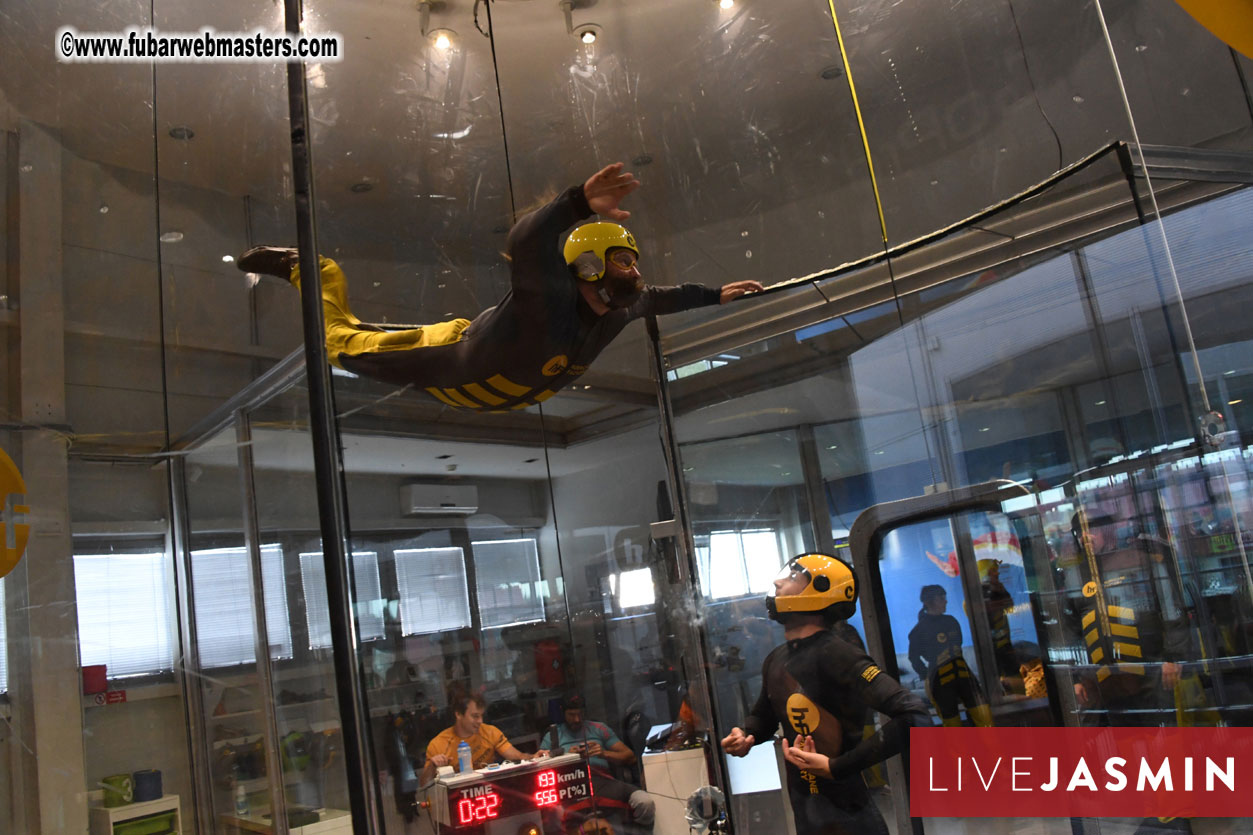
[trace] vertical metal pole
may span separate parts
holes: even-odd
[[[301,300],[305,354],[318,506],[327,589],[332,650],[354,834],[371,835],[382,831],[382,811],[375,781],[376,771],[358,657],[356,629],[351,608],[347,513],[342,456],[335,416],[331,378],[324,342],[325,327],[321,302],[321,285],[315,222],[307,93],[303,63],[288,63],[288,88],[294,189],[301,282]],[[299,35],[301,22],[300,0],[284,0],[287,33]]]
[[[254,631],[254,646],[259,708],[262,714],[265,740],[264,752],[271,804],[271,819],[274,835],[286,835],[288,831],[283,778],[278,747],[280,743],[273,689],[270,652],[265,606],[264,585],[257,516],[250,427],[247,416],[242,410],[235,414],[238,465],[243,511],[243,530],[251,577]]]
[[[799,451],[801,462],[807,506],[811,517],[811,525],[815,538],[816,549],[820,552],[835,556],[835,546],[820,459],[818,453],[812,424],[803,424],[797,428]]]
[[[682,480],[677,440],[674,434],[673,415],[656,317],[650,315],[646,321],[660,412],[660,427],[669,483],[676,519],[680,526],[680,532],[675,538],[678,549],[679,579],[686,584],[689,593],[699,596],[698,578],[695,563],[691,524]],[[712,655],[705,630],[694,626],[687,620],[693,640],[700,650],[700,664],[690,669],[689,693],[698,688],[707,701],[711,727],[715,737],[718,726],[716,701],[705,667]],[[729,795],[730,784],[716,739],[711,739],[710,744],[714,749],[710,758],[714,769],[713,781]]]
[[[192,830],[207,833],[214,831],[213,791],[210,776],[210,755],[205,717],[195,618],[195,601],[190,548],[190,529],[186,485],[186,462],[182,456],[173,456],[169,470],[172,542],[179,621],[180,653],[181,657],[178,677],[183,697],[193,769],[192,796],[197,826]]]

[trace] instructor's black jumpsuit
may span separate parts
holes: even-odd
[[[393,384],[413,385],[448,406],[478,411],[504,411],[523,408],[542,402],[583,374],[594,359],[632,320],[654,314],[664,314],[720,303],[720,290],[691,283],[669,288],[647,287],[632,306],[597,316],[584,301],[559,247],[564,231],[592,214],[581,186],[575,186],[521,220],[512,229],[506,242],[511,263],[511,290],[498,304],[478,315],[471,323],[463,319],[388,334],[379,341],[378,327],[362,324],[347,309],[342,273],[332,260],[323,260],[322,273],[329,348],[332,361],[351,372]],[[354,354],[353,345],[370,346]]]
[[[799,835],[887,835],[886,827],[860,774],[865,768],[907,749],[909,727],[932,725],[926,704],[882,671],[865,652],[840,638],[828,629],[805,638],[789,641],[773,650],[763,663],[763,689],[742,728],[761,742],[770,739],[782,720],[789,739],[800,733],[815,736],[818,751],[829,756],[832,779],[825,779],[787,763],[789,794]],[[867,706],[891,718],[877,733],[862,738]],[[830,730],[822,727],[823,714],[838,722],[839,752],[823,750],[823,738],[831,738]]]

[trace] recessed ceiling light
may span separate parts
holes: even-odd
[[[1242,399],[1236,399],[1228,401],[1228,405],[1235,405],[1239,404],[1243,402]]]
[[[456,42],[456,33],[448,29],[437,29],[430,32],[427,36],[433,46],[438,50],[443,51],[447,51],[453,48]]]
[[[876,455],[881,455],[885,454],[885,450],[878,450],[873,453]]]
[[[836,445],[830,445],[826,448],[829,450],[834,450],[838,448],[838,446]]]
[[[1095,401],[1095,405],[1100,406],[1106,405],[1107,401],[1105,400]]]
[[[979,429],[979,432],[986,432],[990,431],[990,427],[983,427]]]
[[[574,29],[573,33],[584,45],[591,45],[595,43],[601,34],[601,28],[595,24],[590,23],[581,25]]]
[[[180,231],[172,230],[161,234],[159,240],[164,243],[174,243],[182,241],[185,235]]]
[[[720,8],[725,9],[731,9],[734,5],[734,0],[719,0],[719,4]]]
[[[184,141],[192,139],[195,136],[194,131],[186,126],[177,126],[169,129],[169,136],[175,139]]]
[[[831,80],[839,78],[843,75],[843,67],[837,64],[833,64],[823,68],[820,72],[820,77],[825,80]]]
[[[361,181],[350,186],[350,191],[354,193],[367,193],[373,189],[373,183],[366,181]]]
[[[694,471],[695,467],[684,467],[682,472],[690,472]]]
[[[1224,376],[1228,376],[1233,375],[1237,372],[1233,369],[1224,372]]]
[[[229,254],[222,256],[222,261],[225,263],[233,263],[235,260],[234,256]]]

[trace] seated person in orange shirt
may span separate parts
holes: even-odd
[[[457,750],[461,741],[466,741],[471,747],[473,768],[477,769],[493,763],[499,758],[510,760],[528,760],[547,755],[547,751],[541,750],[533,755],[524,754],[514,747],[499,729],[483,721],[487,704],[485,699],[477,694],[465,694],[453,699],[454,724],[433,738],[427,748],[425,765],[421,777],[423,786],[433,779],[439,766],[450,765],[456,768],[458,760]]]

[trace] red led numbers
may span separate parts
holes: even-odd
[[[464,825],[496,818],[499,813],[500,797],[494,793],[488,793],[472,798],[464,798],[458,802],[458,812],[459,824]]]
[[[549,770],[537,774],[537,785],[540,789],[534,795],[536,807],[543,807],[558,804],[558,794],[555,787],[557,782],[555,770]]]

